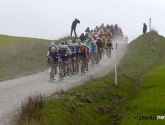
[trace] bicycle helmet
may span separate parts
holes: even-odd
[[[55,41],[52,41],[51,44],[55,44]]]
[[[64,49],[65,47],[65,45],[61,45],[61,49]]]
[[[72,47],[75,45],[72,43],[69,45]]]
[[[70,45],[71,44],[71,40],[68,40],[67,45]]]
[[[81,42],[81,39],[76,39],[76,42]]]
[[[56,48],[55,47],[51,47],[51,51],[56,51]]]
[[[74,47],[77,47],[78,45],[78,43],[74,43]]]
[[[64,42],[62,42],[61,45],[64,45]]]
[[[82,44],[86,47],[87,47],[87,44],[86,43]]]

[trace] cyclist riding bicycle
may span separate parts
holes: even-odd
[[[75,42],[74,47],[76,51],[76,70],[78,74],[79,72],[79,65],[81,54],[81,49],[80,51],[81,43],[76,43]]]
[[[107,40],[104,35],[103,37],[102,35],[102,40],[101,38],[103,45],[104,48],[105,46],[105,44]]]
[[[74,63],[76,60],[76,48],[72,42],[70,45],[70,47],[72,55],[71,57],[73,70],[73,75],[75,75],[75,63]]]
[[[57,56],[58,58],[58,53],[57,48],[53,47],[51,48],[50,57],[50,63],[54,63],[54,74],[55,72],[54,80],[56,80],[57,72],[58,59]]]
[[[67,73],[69,73],[70,67],[70,62],[71,64],[70,60],[72,56],[72,52],[70,48],[71,43],[70,42],[69,40],[67,43],[67,45],[64,45],[68,48],[66,49],[67,51],[67,56],[68,54],[67,59]]]
[[[57,49],[59,47],[56,46],[54,41],[52,41],[48,49],[47,54],[47,62],[49,65],[50,66],[48,72],[50,72],[51,68],[50,60],[50,56],[51,48],[54,47]]]
[[[92,53],[94,53],[95,61],[97,58],[97,45],[93,42],[88,42],[89,46],[89,56],[91,59]]]
[[[101,57],[102,53],[103,44],[100,38],[97,38],[96,44],[98,49],[98,56],[100,56],[100,61],[102,59],[102,55]]]
[[[107,40],[106,47],[105,46],[106,49],[111,47],[112,50],[113,48],[113,46],[112,39],[108,39],[110,40]]]
[[[63,76],[64,74],[63,80],[65,80],[66,74],[67,61],[67,57],[68,55],[67,54],[67,50],[68,46],[66,45],[60,45],[62,46],[58,49],[60,49],[59,52],[59,60],[60,64],[62,61],[64,65],[63,66],[63,74],[64,72]]]
[[[87,51],[87,47],[85,45],[87,44],[85,43],[83,44],[82,44],[80,49],[81,53],[81,58],[85,59],[84,60],[83,64],[84,62],[84,72],[86,72],[87,64],[88,55]]]

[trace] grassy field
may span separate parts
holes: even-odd
[[[44,70],[47,66],[47,64],[46,59],[47,61],[46,54],[51,41],[49,40],[38,39],[32,38],[14,37],[10,36],[0,35],[0,81],[4,80],[18,76],[27,74],[42,70],[43,68]],[[56,40],[57,45],[60,41],[64,41],[69,39],[69,37],[65,37],[65,38],[58,40]]]
[[[7,59],[12,58],[12,57],[17,55],[23,51],[28,51],[34,48],[38,47],[42,47],[48,45],[49,40],[38,39],[34,38],[16,37],[4,35],[0,35],[0,59],[3,60]]]
[[[143,94],[137,94],[146,91],[154,86],[154,82],[151,84],[146,81],[147,77],[142,76],[151,70],[165,63],[165,52],[164,54],[165,46],[165,38],[154,33],[152,34],[142,35],[129,44],[127,53],[121,61],[119,65],[118,72],[118,84],[117,88],[114,84],[114,74],[113,72],[103,77],[90,81],[86,83],[81,86],[77,87],[66,92],[56,93],[50,97],[41,101],[43,104],[32,108],[40,109],[31,111],[32,117],[29,118],[25,110],[22,108],[17,118],[17,122],[15,122],[15,125],[19,125],[27,123],[36,125],[40,124],[41,125],[113,125],[120,124],[127,125],[126,121],[129,119],[133,119],[134,112],[130,112],[135,109],[135,105],[142,105],[143,101],[147,105],[153,101],[155,101],[155,94],[153,99],[150,99],[148,104],[146,100],[140,100],[136,102],[132,101],[137,99],[139,95],[140,97],[145,96],[143,99],[147,99],[148,96]],[[150,106],[145,110],[149,111],[147,115],[152,115],[152,113],[156,113],[153,115],[161,115],[163,112],[163,105],[156,104],[155,106],[156,110]],[[31,98],[30,100],[24,104],[27,105],[33,100],[33,104],[37,102]],[[143,114],[143,113],[139,106],[139,116]],[[132,125],[137,124],[137,120],[132,121]],[[155,91],[159,92],[158,87]],[[26,110],[33,109],[31,108],[27,108]],[[159,106],[161,108],[159,111]],[[160,102],[161,98],[158,102]]]
[[[141,91],[135,99],[131,101],[126,105],[124,107],[130,111],[128,115],[127,114],[123,120],[122,119],[121,125],[147,125],[145,124],[152,125],[164,125],[165,123],[165,118],[161,119],[157,119],[157,116],[165,116],[164,114],[165,110],[165,101],[164,103],[165,96],[164,98],[165,93],[164,89],[165,87],[165,83],[164,85],[165,79],[165,65],[160,66],[150,71],[143,76],[146,80],[145,82],[141,84],[142,91]]]

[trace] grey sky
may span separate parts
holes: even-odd
[[[149,30],[149,25],[148,25],[150,16],[152,19],[152,27],[157,30],[160,34],[165,36],[165,22],[164,24],[165,19],[164,15],[165,15],[165,0],[0,0],[0,18],[1,16],[0,25],[0,34],[2,34],[18,36],[35,37],[49,39],[56,39],[70,34],[71,23],[75,18],[79,19],[81,23],[77,25],[77,33],[79,34],[83,32],[88,26],[93,29],[97,25],[101,25],[101,23],[108,24],[117,24],[123,29],[124,35],[128,35],[129,39],[133,39],[142,34],[142,29],[143,23],[147,24]]]

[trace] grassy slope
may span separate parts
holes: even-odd
[[[1,52],[2,52],[0,57],[5,56],[3,57],[7,57],[4,59],[0,59],[0,81],[3,80],[21,75],[32,73],[39,70],[47,68],[46,55],[50,41],[51,40],[45,40],[32,38],[14,37],[2,35],[0,37],[0,48]],[[55,41],[58,43],[61,41],[66,41],[64,40],[69,39],[69,37],[68,37]]]
[[[88,82],[81,86],[75,88],[67,92],[63,92],[56,94],[54,94],[44,102],[39,114],[42,114],[41,118],[36,120],[36,115],[32,119],[41,123],[48,125],[73,125],[77,124],[82,125],[92,125],[90,124],[99,125],[105,125],[119,124],[121,120],[124,116],[130,112],[129,108],[123,108],[124,105],[131,100],[136,98],[138,92],[142,91],[142,89],[138,84],[144,82],[144,78],[142,77],[145,73],[154,68],[164,63],[164,59],[165,55],[163,52],[165,48],[164,38],[160,36],[154,35],[150,36],[148,33],[147,35],[143,35],[139,37],[135,40],[128,46],[128,50],[125,56],[120,63],[118,70],[118,83],[119,83],[118,87],[114,87],[114,74],[113,72],[103,77]],[[28,117],[25,113],[24,118]],[[19,115],[22,116],[22,114]]]
[[[165,106],[164,98],[165,100],[165,90],[164,92],[165,84],[164,85],[165,77],[165,65],[163,65],[159,67],[152,70],[144,75],[144,77],[146,80],[141,86],[143,89],[144,90],[140,92],[135,100],[130,101],[125,107],[125,108],[129,108],[129,109],[131,112],[127,115],[125,117],[122,121],[121,123],[123,123],[120,125],[147,125],[145,124],[154,125],[164,125],[165,123],[165,121],[163,120],[149,120],[144,118],[143,120],[142,117],[143,115],[148,117],[149,116],[164,116],[165,109],[164,104]],[[138,118],[139,119],[135,120],[134,116],[138,116]]]
[[[134,98],[139,90],[139,88],[136,83],[140,83],[144,80],[140,77],[146,72],[162,63],[161,59],[164,56],[162,52],[165,46],[164,39],[165,38],[156,36],[157,40],[154,41],[154,37],[142,35],[130,44],[126,55],[122,61],[120,65],[118,76],[119,80],[119,84],[118,88],[114,88],[114,74],[112,73],[102,78],[97,79],[83,85],[74,89],[72,89],[70,93],[62,94],[66,98],[58,100],[48,100],[44,106],[43,111],[48,122],[49,120],[49,125],[53,125],[54,123],[65,124],[86,124],[90,125],[93,124],[97,125],[102,124],[109,124],[118,123],[123,116],[126,112],[124,111],[120,111],[120,108],[129,100]]]

